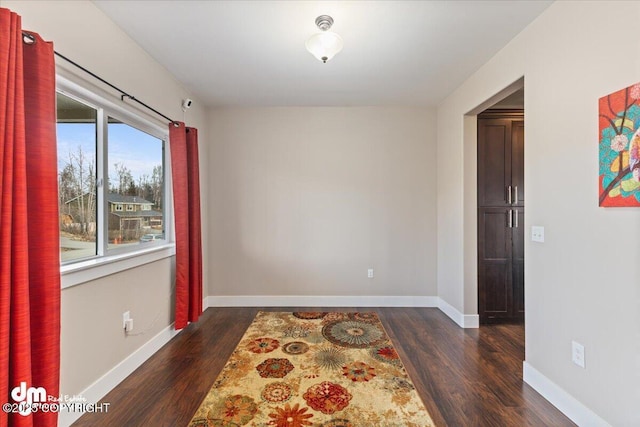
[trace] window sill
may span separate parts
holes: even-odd
[[[61,285],[62,289],[68,288],[136,267],[149,263],[164,259],[175,255],[175,244],[171,243],[137,251],[114,255],[110,255],[66,265],[61,266]]]

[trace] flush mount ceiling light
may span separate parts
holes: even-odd
[[[343,49],[343,41],[341,37],[335,33],[329,30],[334,22],[331,16],[325,15],[321,15],[316,18],[315,23],[322,32],[315,34],[308,39],[305,44],[308,51],[319,60],[325,63]]]

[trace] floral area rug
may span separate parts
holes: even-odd
[[[432,426],[433,422],[416,391],[394,347],[375,312],[352,313],[324,312],[259,312],[239,343],[190,423],[190,427],[235,426],[317,427],[378,426],[388,427],[399,426]]]

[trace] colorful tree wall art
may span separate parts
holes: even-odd
[[[599,205],[605,207],[627,207],[640,206],[640,83],[639,83],[603,97],[599,99]]]

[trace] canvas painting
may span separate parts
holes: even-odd
[[[599,205],[605,207],[631,207],[640,206],[640,83],[633,85],[603,97],[599,101]]]

